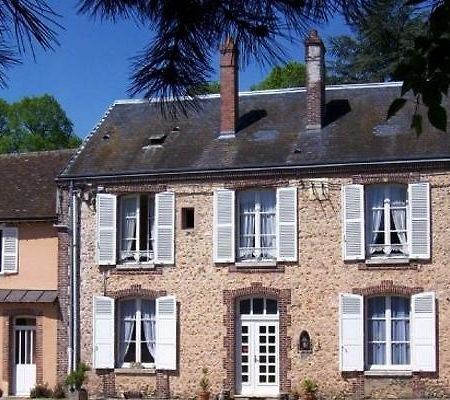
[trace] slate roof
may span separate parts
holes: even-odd
[[[57,290],[32,290],[10,289],[0,289],[0,303],[53,303],[57,298]]]
[[[64,168],[75,150],[59,150],[55,151],[36,152],[15,154],[0,155],[0,221],[25,220],[41,220],[54,219],[56,215],[56,189],[55,178]]]
[[[305,126],[306,96],[305,89],[287,90],[240,94],[240,128],[235,139],[219,139],[219,96],[210,96],[201,100],[202,110],[176,120],[162,118],[158,104],[142,101],[130,101],[116,102],[64,172],[62,177],[132,174],[158,173],[297,166],[311,166],[389,161],[450,158],[450,135],[431,128],[424,117],[424,133],[419,137],[410,129],[411,115],[414,106],[413,101],[397,116],[387,122],[385,117],[391,101],[400,94],[400,83],[389,84],[347,85],[326,88],[327,109],[325,127],[318,131],[306,131]],[[152,145],[150,139],[167,134],[162,144]]]

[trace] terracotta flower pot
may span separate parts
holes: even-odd
[[[199,400],[209,400],[210,394],[211,393],[206,391],[202,391],[198,393],[197,398]]]

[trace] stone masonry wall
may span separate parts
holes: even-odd
[[[212,393],[217,393],[227,386],[226,360],[234,355],[228,354],[223,342],[227,334],[225,291],[245,290],[259,285],[279,291],[290,291],[290,302],[286,302],[287,322],[287,376],[281,391],[294,390],[307,377],[317,380],[323,395],[356,395],[370,397],[404,396],[409,397],[448,392],[450,376],[450,280],[449,265],[450,261],[450,174],[419,177],[431,183],[432,239],[432,259],[428,262],[386,267],[367,266],[363,263],[344,263],[341,250],[342,237],[341,218],[341,184],[352,183],[352,176],[334,177],[322,182],[314,193],[309,180],[291,179],[287,183],[298,188],[298,220],[299,262],[285,264],[271,272],[242,272],[228,265],[214,265],[213,260],[213,191],[231,182],[202,183],[168,183],[166,189],[176,192],[176,221],[175,266],[130,272],[119,272],[114,268],[99,268],[95,261],[96,245],[96,223],[94,205],[83,202],[81,217],[82,238],[81,243],[81,359],[90,363],[92,359],[92,296],[130,288],[135,285],[149,291],[162,291],[176,296],[179,309],[179,370],[169,374],[169,386],[172,395],[192,396],[197,391],[202,367],[209,368]],[[438,373],[431,376],[417,376],[401,379],[380,380],[353,375],[342,375],[339,370],[338,294],[378,285],[385,281],[392,281],[389,285],[435,291],[438,299],[438,340],[439,346]],[[155,388],[156,376],[146,374],[141,376],[134,374],[127,379],[124,375],[116,375],[116,392],[121,395],[128,380],[132,386]],[[181,230],[181,207],[195,207],[195,229]],[[305,356],[298,353],[298,338],[302,330],[308,330],[313,344],[313,352]],[[103,391],[102,377],[93,371],[90,375],[89,388],[92,393]],[[141,191],[151,191],[151,186],[142,185]],[[113,192],[115,188],[105,185],[106,190]]]

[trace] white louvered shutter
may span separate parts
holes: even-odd
[[[343,232],[343,256],[344,260],[363,260],[365,257],[365,239],[364,216],[364,189],[363,185],[347,185],[342,187]]]
[[[410,251],[410,258],[419,259],[430,259],[430,190],[429,183],[417,183],[415,184],[410,184],[408,188],[409,212],[409,227],[408,231],[409,235]]]
[[[436,371],[436,317],[435,296],[435,292],[424,292],[412,296],[412,330],[411,337],[412,347],[411,351],[412,361],[412,367],[413,371],[419,371],[432,372]]]
[[[99,265],[114,265],[116,262],[116,227],[117,205],[117,199],[115,195],[109,194],[97,194],[96,206],[97,212],[97,247],[98,261]]]
[[[155,262],[159,264],[174,264],[174,251],[175,229],[175,194],[172,192],[163,192],[156,194],[155,199]]]
[[[219,189],[214,194],[214,233],[213,237],[214,245],[214,263],[235,262],[235,193],[233,190]]]
[[[8,227],[2,229],[2,239],[1,272],[3,273],[16,273],[18,270],[18,227]]]
[[[115,348],[114,343],[114,299],[102,296],[94,297],[93,306],[93,314],[94,318],[93,323],[93,365],[95,369],[114,368],[114,352]]]
[[[161,370],[176,370],[176,360],[177,350],[176,346],[177,340],[177,323],[176,300],[175,296],[164,296],[156,299],[156,354],[155,361],[156,369]]]
[[[297,221],[297,189],[293,187],[281,188],[277,189],[277,221],[278,225],[277,236],[278,261],[296,261],[298,252]]]
[[[364,302],[362,296],[353,294],[340,294],[340,371],[363,371],[364,367],[364,317],[363,306]]]

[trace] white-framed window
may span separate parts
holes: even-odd
[[[409,257],[409,236],[407,226],[408,216],[408,191],[406,185],[368,185],[365,190],[366,212],[366,250],[369,257]]]
[[[342,219],[343,240],[342,244],[343,256],[344,260],[371,260],[368,262],[404,262],[413,259],[429,259],[431,250],[430,219],[430,185],[426,181],[407,185],[387,184],[363,185],[359,184],[343,185],[342,190]]]
[[[388,296],[367,297],[365,306],[366,312],[366,368],[373,370],[378,369],[411,369],[411,348],[410,325],[410,297]]]
[[[143,299],[130,299],[119,301],[118,340],[118,366],[126,368],[138,366],[149,367],[154,367],[156,352],[156,331],[155,300]]]
[[[364,371],[380,375],[386,372],[398,373],[411,372],[436,372],[436,340],[436,297],[434,292],[423,292],[409,296],[386,295],[370,296],[363,296],[358,294],[344,293],[339,294],[339,304],[340,370],[348,372],[355,371]]]
[[[238,231],[238,240],[237,259],[241,261],[260,261],[275,260],[277,256],[276,238],[277,234],[276,229],[277,225],[276,216],[276,191],[272,190],[253,190],[251,191],[241,191],[237,193],[238,203],[237,201]]]
[[[119,233],[120,237],[119,262],[126,263],[142,263],[151,262],[154,258],[154,239],[155,235],[154,228],[155,205],[153,196],[144,194],[138,195],[130,195],[119,197],[120,221],[120,226]]]

